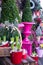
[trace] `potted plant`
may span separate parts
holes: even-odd
[[[22,21],[24,25],[24,32],[26,30],[27,32],[28,29],[31,30],[33,24],[32,19],[32,12],[30,8],[30,0],[26,0],[23,11],[22,20]]]
[[[7,30],[5,30],[6,28],[6,27],[2,25],[0,27],[0,47],[9,47],[9,43],[7,39],[6,41],[6,32],[3,32]]]
[[[14,41],[11,45],[11,47],[12,49],[10,53],[11,53],[11,60],[13,64],[19,64],[21,62],[22,58],[22,52],[20,44],[18,41],[18,37],[16,37],[16,45],[14,47]]]
[[[31,57],[36,61],[38,61],[38,56],[36,52],[35,51],[33,52]]]
[[[30,36],[31,32],[32,25],[34,24],[32,21],[32,13],[30,7],[30,0],[26,0],[25,3],[23,11],[22,20],[22,24],[24,24],[24,26],[22,32],[24,37],[23,41],[22,48],[27,50],[28,55],[30,55],[31,57],[32,51],[32,44],[30,40],[27,38]]]
[[[40,46],[36,48],[38,56],[39,57],[43,57],[43,44],[40,44]]]
[[[39,57],[43,57],[43,40],[41,40],[39,41],[39,45],[40,46],[36,47],[37,53]]]
[[[36,61],[36,65],[38,65],[38,56],[36,52],[35,51],[33,52],[31,57]]]
[[[10,53],[11,57],[11,60],[13,64],[17,64],[21,63],[22,57],[22,49],[21,48],[22,44],[22,40],[21,35],[17,27],[15,27],[19,33],[20,37],[20,40],[18,36],[16,36],[16,39],[14,43],[14,38],[12,36],[11,41],[12,41],[11,45],[11,49]]]

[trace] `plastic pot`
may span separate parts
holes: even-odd
[[[3,42],[2,46],[1,44],[0,47],[9,47],[9,42]]]
[[[11,57],[11,62],[14,64],[20,64],[22,59],[22,51],[16,51],[18,52],[14,52],[10,53]]]
[[[36,48],[38,56],[39,57],[43,57],[43,48],[38,47]]]
[[[31,57],[36,61],[38,61],[38,56],[34,56],[36,57]]]

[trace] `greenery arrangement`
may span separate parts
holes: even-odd
[[[15,50],[16,49],[16,51],[17,51],[21,49],[21,45],[19,41],[19,37],[18,36],[16,36],[16,41],[15,42],[13,40],[14,40],[14,37],[12,37],[11,41],[13,41],[13,42],[11,43],[11,48],[12,48],[12,50]],[[14,44],[15,43],[15,44]]]
[[[31,22],[32,20],[32,13],[30,7],[30,0],[26,0],[26,3],[25,3],[23,12],[22,19],[23,22]]]
[[[16,36],[19,36],[19,34],[18,33],[17,30],[14,30],[13,32],[12,30],[11,27],[7,28],[7,26],[4,27],[0,27],[0,39],[3,40],[3,37],[6,36],[6,40],[10,41],[10,39],[11,37],[14,37],[16,41]],[[12,32],[11,32],[12,31]]]
[[[16,5],[16,0],[2,0],[2,10],[1,15],[2,13],[1,18],[1,22],[7,21],[11,22],[10,23],[15,21],[16,17],[20,23],[21,21],[19,14],[19,11]]]

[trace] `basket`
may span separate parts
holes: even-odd
[[[10,56],[10,53],[11,47],[0,47],[0,57],[6,56]],[[6,25],[7,24],[4,24],[0,25],[0,27],[5,27],[9,28],[10,25],[12,29],[13,32],[13,30],[17,30],[18,33],[20,37],[20,41],[21,45],[20,47],[22,47],[22,39],[21,34],[18,28],[12,24]]]

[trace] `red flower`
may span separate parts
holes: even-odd
[[[39,23],[41,22],[41,18],[35,18],[35,21]]]

